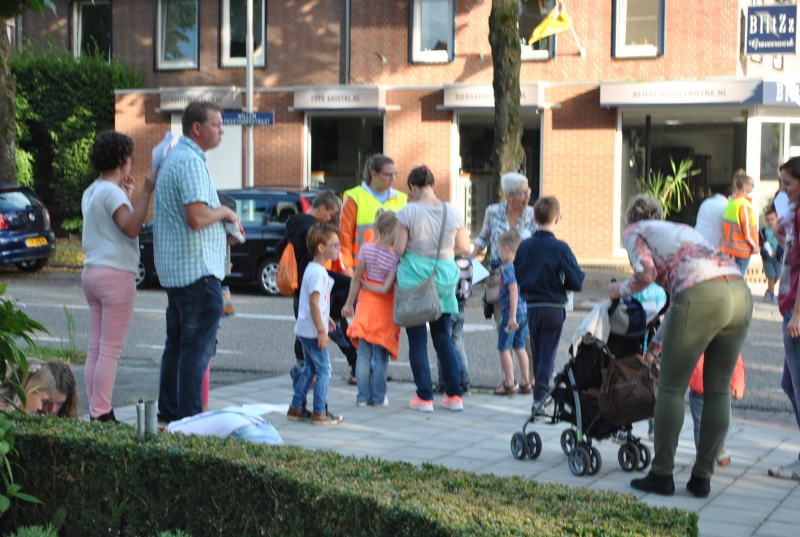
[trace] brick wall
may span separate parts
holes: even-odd
[[[293,104],[293,93],[255,93],[254,104],[260,111],[274,111],[274,125],[268,126],[254,127],[255,176],[254,181],[257,186],[282,187],[299,189],[303,187],[303,134],[304,114],[299,112],[289,112],[287,108]],[[246,130],[243,130],[243,143],[246,144]],[[247,168],[243,162],[243,171]],[[243,148],[243,159],[245,153]]]

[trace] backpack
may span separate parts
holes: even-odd
[[[298,278],[298,268],[293,245],[289,240],[284,249],[280,259],[276,277],[276,283],[280,291],[283,296],[292,296],[299,287]]]
[[[455,261],[459,269],[459,279],[456,285],[455,294],[458,301],[466,301],[471,296],[472,290],[473,269],[472,262],[466,258],[458,258]]]

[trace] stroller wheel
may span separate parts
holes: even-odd
[[[577,476],[581,476],[586,475],[590,467],[590,456],[588,451],[582,446],[577,446],[569,453],[568,464],[570,469],[573,474]]]
[[[640,459],[639,464],[636,470],[642,471],[648,468],[650,464],[651,460],[651,453],[649,449],[646,445],[639,443],[637,446],[639,451]]]
[[[562,432],[561,439],[561,445],[563,453],[568,456],[572,451],[575,447],[577,443],[577,435],[573,429],[567,429]]]
[[[532,460],[537,458],[541,454],[542,446],[542,441],[540,435],[536,432],[531,432],[527,434],[527,456]]]
[[[599,450],[595,447],[591,447],[589,451],[590,455],[590,466],[588,471],[588,475],[592,476],[597,474],[600,470],[602,466],[602,459]]]
[[[515,459],[520,460],[524,459],[528,452],[528,443],[525,435],[521,432],[517,432],[512,436],[511,443],[511,452]]]
[[[618,454],[618,460],[621,467],[624,471],[629,472],[636,470],[639,466],[640,460],[639,450],[635,444],[629,443],[625,443],[620,448]]]

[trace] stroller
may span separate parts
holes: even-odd
[[[652,417],[656,398],[658,372],[656,364],[647,366],[640,357],[660,324],[660,317],[668,307],[667,294],[654,284],[639,295],[642,301],[629,297],[601,303],[585,318],[574,336],[569,350],[571,358],[561,372],[556,375],[548,395],[542,403],[534,403],[531,416],[511,440],[512,455],[518,460],[539,458],[543,442],[538,432],[525,430],[536,420],[549,420],[550,424],[565,422],[572,424],[561,434],[561,447],[568,460],[570,470],[575,476],[594,475],[601,470],[602,460],[598,449],[592,445],[593,440],[602,440],[624,430],[625,441],[618,451],[618,461],[623,471],[645,470],[651,462],[651,454],[648,447],[632,434],[632,423]]]

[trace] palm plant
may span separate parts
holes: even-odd
[[[691,170],[694,161],[690,158],[682,160],[676,169],[675,161],[670,156],[670,162],[673,174],[665,176],[660,170],[652,174],[647,178],[636,178],[636,186],[640,192],[649,194],[661,204],[665,218],[672,212],[680,212],[688,202],[693,199],[688,181],[689,177],[702,173],[700,169]]]

